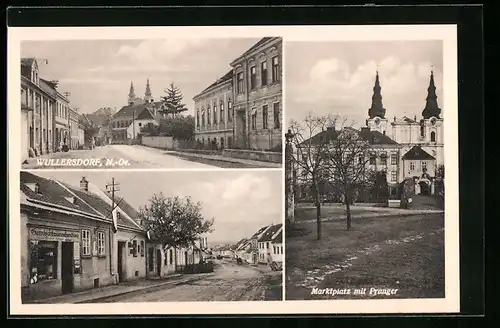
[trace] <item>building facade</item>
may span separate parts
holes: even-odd
[[[278,237],[281,232],[282,228],[282,224],[272,225],[268,226],[266,230],[261,234],[257,241],[258,243],[258,263],[264,264],[271,263],[277,259],[281,259],[277,255],[277,253],[273,259],[274,249],[275,245],[273,241],[276,237]]]
[[[79,135],[80,123],[79,121],[80,115],[77,110],[77,109],[69,107],[68,123],[69,137],[69,143],[68,145],[70,149],[79,149],[80,145]]]
[[[235,137],[235,143],[238,147],[247,149],[266,150],[281,148],[282,141],[282,39],[275,37],[267,37],[262,39],[247,51],[232,62],[233,72],[233,86]]]
[[[235,136],[234,123],[234,115],[232,103],[233,91],[233,71],[231,70],[200,93],[193,98],[195,105],[195,137],[197,144],[204,148],[233,148]]]

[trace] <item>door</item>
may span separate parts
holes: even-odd
[[[157,248],[156,255],[156,261],[157,273],[160,277],[161,275],[161,267],[162,263],[161,258],[161,251],[158,249]]]
[[[61,263],[62,293],[65,294],[73,292],[73,249],[74,245],[73,242],[62,242],[62,258]]]
[[[124,253],[125,243],[123,242],[118,242],[118,247],[117,252],[118,250],[117,263],[117,268],[119,280],[119,282],[121,282],[125,281],[126,275],[125,276],[125,271],[123,266],[124,258]]]
[[[154,270],[154,250],[151,246],[149,249],[148,247],[148,260],[149,266],[148,270],[149,272],[153,272]]]

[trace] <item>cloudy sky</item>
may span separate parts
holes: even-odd
[[[344,117],[350,121],[354,121],[356,126],[364,125],[370,109],[376,70],[379,70],[382,98],[383,104],[386,109],[386,117],[391,121],[394,116],[400,117],[404,115],[420,117],[425,104],[431,67],[434,71],[439,105],[444,117],[442,81],[443,64],[442,41],[353,41],[351,42],[289,42],[285,44],[285,53],[286,113],[287,119],[303,120],[309,111],[317,115],[326,115],[330,113]]]
[[[191,196],[193,200],[202,202],[202,212],[207,219],[214,217],[214,232],[208,236],[209,243],[231,243],[250,236],[261,227],[270,223],[282,223],[282,175],[280,171],[231,171],[226,170],[217,172],[188,171],[178,172],[134,172],[58,171],[37,171],[36,175],[59,180],[79,188],[79,182],[84,175],[90,183],[100,186],[104,190],[106,184],[111,182],[112,176],[120,186],[120,190],[116,196],[123,197],[131,205],[138,209],[146,204],[153,194],[163,192],[165,196]]]
[[[183,92],[185,104],[193,114],[193,97],[230,70],[230,63],[259,40],[255,38],[232,39],[169,39],[141,40],[83,40],[61,41],[24,41],[21,46],[21,56],[48,59],[48,64],[40,65],[40,77],[50,80],[60,80],[60,91],[71,93],[70,99],[74,107],[79,108],[82,113],[89,113],[106,106],[120,108],[126,104],[131,81],[134,82],[136,96],[144,97],[146,81],[149,76],[153,95],[158,100],[170,83],[175,82]]]

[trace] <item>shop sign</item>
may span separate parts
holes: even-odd
[[[29,236],[30,240],[40,240],[51,241],[74,242],[80,242],[80,233],[73,231],[61,230],[42,228],[29,228]]]

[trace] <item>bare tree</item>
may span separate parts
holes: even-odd
[[[333,137],[328,140],[328,149],[324,163],[325,170],[329,179],[329,186],[342,196],[346,209],[346,229],[351,230],[351,205],[356,195],[360,190],[373,185],[373,173],[369,166],[370,155],[372,148],[370,140],[363,139],[358,130],[346,125],[344,119],[337,134],[328,134]]]
[[[314,116],[310,112],[302,122],[292,120],[290,123],[291,141],[293,149],[293,154],[291,157],[293,165],[297,170],[297,184],[303,186],[310,188],[316,210],[317,234],[317,239],[321,240],[321,193],[320,186],[324,176],[323,165],[325,157],[324,155],[328,148],[328,139],[321,133],[326,131],[331,120],[326,116],[320,117]]]

